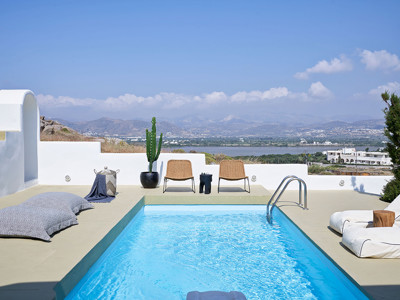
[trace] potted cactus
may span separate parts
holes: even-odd
[[[147,159],[149,163],[148,172],[142,172],[140,175],[140,179],[141,183],[144,188],[156,188],[159,180],[159,172],[153,172],[153,164],[158,158],[160,154],[162,143],[162,138],[163,134],[161,132],[159,140],[157,147],[156,134],[156,119],[154,116],[152,119],[152,128],[151,132],[146,128],[146,151]]]

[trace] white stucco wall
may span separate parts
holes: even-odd
[[[140,173],[144,171],[148,171],[148,163],[145,153],[100,153],[100,142],[39,142],[39,184],[62,185],[91,185],[95,179],[94,169],[99,170],[106,166],[110,169],[114,170],[121,169],[117,176],[117,184],[128,185],[140,185]],[[154,166],[163,178],[165,174],[167,161],[170,159],[190,159],[192,163],[194,176],[198,178],[201,168],[197,167],[205,165],[205,159],[203,154],[161,154],[157,162]],[[72,179],[68,182],[64,179],[67,174]]]
[[[100,142],[39,142],[39,183],[53,185],[92,185],[95,175],[93,169],[101,170],[104,166],[114,170],[121,169],[117,177],[117,184],[126,185],[140,185],[140,173],[149,169],[145,153],[133,154],[122,154],[100,153]],[[250,178],[251,184],[259,184],[270,190],[275,190],[283,178],[288,175],[295,175],[305,180],[309,190],[355,190],[368,193],[379,194],[386,183],[392,177],[384,176],[338,176],[308,175],[306,165],[292,164],[269,164],[263,165],[245,165],[246,174]],[[161,176],[161,184],[166,171],[167,161],[171,159],[189,159],[192,163],[193,173],[197,186],[199,183],[199,175],[203,172],[213,174],[213,186],[218,184],[219,165],[205,165],[205,154],[161,154],[156,167]],[[242,182],[221,181],[221,185],[233,185],[242,184]],[[288,186],[289,191],[298,189],[298,184],[294,182]],[[169,181],[168,185],[182,185],[182,182]],[[72,181],[65,181],[65,175],[69,175]],[[338,184],[343,180],[343,185]],[[251,180],[255,175],[255,181]]]
[[[113,170],[120,169],[117,179],[118,184],[126,185],[127,184],[140,185],[140,172],[148,170],[148,164],[145,153],[132,154],[122,153],[115,154],[111,153],[100,153],[100,142],[39,142],[39,184],[62,185],[85,185],[92,184],[95,176],[93,170],[94,169],[100,170],[105,166]],[[304,178],[307,174],[307,165],[245,165],[246,173],[251,180],[254,175],[257,180],[252,184],[260,184],[270,189],[275,188],[280,182],[282,178],[289,174],[298,176]],[[205,165],[205,154],[169,154],[161,154],[155,166],[160,175],[162,181],[165,174],[168,160],[173,159],[186,159],[191,160],[194,178],[197,184],[199,176],[202,172],[208,173],[213,175],[213,185],[218,183],[219,165]],[[221,185],[237,185],[239,182],[225,181],[221,181]],[[185,183],[179,182],[169,181],[168,185],[181,185]],[[68,182],[64,179],[67,174],[72,179]],[[288,188],[297,188],[294,184]]]
[[[6,131],[6,137],[4,141],[0,141],[0,196],[11,194],[23,189],[28,186],[37,183],[38,173],[38,160],[37,145],[39,137],[39,114],[36,100],[32,92],[27,90],[0,90],[0,131]]]
[[[393,177],[391,176],[356,176],[334,175],[309,175],[307,178],[307,185],[310,190],[353,190],[365,193],[377,194],[381,194],[383,188],[389,180],[390,181]]]
[[[0,141],[0,196],[11,194],[23,189],[25,185],[24,180],[24,161],[23,132],[6,132],[6,137],[4,141]]]

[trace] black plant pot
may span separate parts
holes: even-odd
[[[141,172],[140,176],[140,180],[143,187],[146,188],[156,188],[159,180],[159,173],[157,172]]]

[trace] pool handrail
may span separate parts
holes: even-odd
[[[272,223],[272,212],[274,207],[275,207],[281,196],[286,189],[289,184],[293,181],[298,181],[299,183],[299,201],[298,205],[303,208],[303,209],[308,210],[307,205],[307,186],[304,180],[294,175],[288,175],[283,179],[278,187],[270,199],[267,205],[266,212],[266,216],[267,220],[271,225]],[[283,188],[274,202],[272,203],[273,200],[283,184],[283,183],[287,182]],[[304,200],[304,204],[303,206],[301,194],[302,194],[302,186],[304,186],[304,194],[303,198]]]

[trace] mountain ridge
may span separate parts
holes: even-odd
[[[160,134],[162,131],[165,137],[197,138],[202,137],[295,137],[314,137],[325,138],[343,136],[355,136],[360,137],[364,136],[379,137],[383,138],[384,120],[378,119],[363,120],[353,122],[335,121],[331,121],[309,125],[293,125],[263,122],[264,123],[233,118],[228,120],[195,122],[192,124],[189,122],[185,122],[178,125],[172,122],[164,121],[157,122],[157,130]],[[59,122],[85,135],[102,136],[145,137],[145,129],[150,129],[152,123],[140,120],[123,120],[104,117],[96,120],[73,122],[61,119],[55,119]]]

